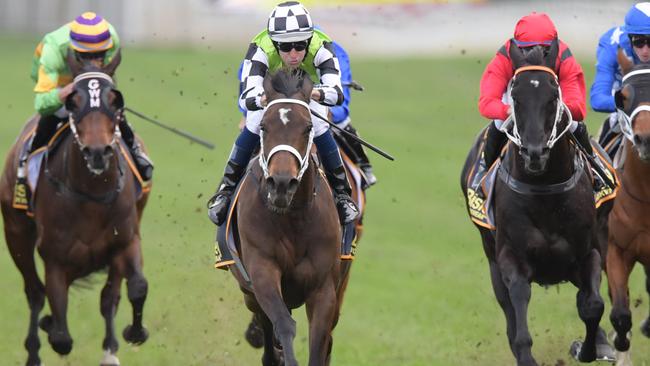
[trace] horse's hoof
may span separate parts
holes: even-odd
[[[580,340],[576,340],[571,343],[569,354],[575,359],[580,362],[591,362],[596,360],[596,354],[588,352],[583,348],[583,342]]]
[[[616,351],[616,362],[615,366],[632,366],[632,361],[629,349],[628,351],[622,352]]]
[[[262,348],[264,344],[264,337],[263,330],[254,322],[252,320],[245,332],[245,338],[250,345],[254,348]]]
[[[124,328],[123,335],[124,339],[130,344],[139,345],[145,342],[148,338],[149,334],[145,327],[135,328],[129,325]]]
[[[73,343],[72,339],[69,336],[60,334],[55,334],[49,333],[48,340],[50,344],[54,351],[61,355],[66,355],[70,353],[72,349]]]
[[[51,315],[44,315],[40,320],[38,324],[41,330],[45,331],[47,334],[52,329],[53,323],[53,319]]]
[[[650,317],[646,319],[645,319],[642,324],[641,327],[641,331],[643,335],[649,338],[650,338]]]
[[[615,351],[613,347],[607,343],[603,344],[597,344],[596,347],[596,360],[598,361],[615,362],[616,360],[616,355]]]
[[[101,361],[100,366],[120,366],[120,364],[119,360],[114,353],[113,353],[109,350],[104,350],[104,355]]]

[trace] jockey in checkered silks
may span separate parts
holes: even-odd
[[[82,64],[91,64],[99,68],[110,63],[116,55],[120,45],[119,38],[113,26],[97,14],[87,11],[69,23],[45,35],[37,47],[34,55],[31,76],[35,83],[35,108],[40,117],[36,130],[29,147],[22,150],[18,170],[17,185],[26,185],[26,171],[25,167],[29,154],[39,148],[46,145],[55,133],[59,122],[67,122],[69,114],[64,105],[66,99],[74,90],[73,76],[67,63],[69,51]],[[138,143],[133,131],[122,114],[119,126],[122,138],[128,147],[142,178],[146,181],[152,178],[153,164]]]
[[[618,62],[617,56],[619,48],[635,64],[650,62],[650,2],[642,2],[632,6],[625,16],[625,25],[614,27],[603,34],[599,40],[597,52],[596,74],[591,88],[590,103],[593,110],[597,112],[607,112],[611,114],[605,121],[600,131],[599,142],[602,146],[606,146],[615,136],[621,134],[616,108],[614,93],[620,89],[622,77],[622,71]],[[608,149],[610,154],[616,153]]]
[[[273,73],[284,67],[304,70],[315,84],[309,105],[311,109],[323,116],[327,116],[329,107],[342,105],[344,101],[339,63],[330,39],[325,33],[314,29],[312,20],[308,11],[299,3],[294,0],[276,5],[269,18],[267,29],[263,31],[253,38],[245,57],[241,77],[241,87],[242,93],[239,99],[240,106],[246,110],[246,121],[245,126],[235,142],[224,172],[224,176],[214,196],[208,201],[209,217],[215,224],[220,225],[224,222],[233,191],[243,176],[249,161],[260,142],[260,126],[267,100],[263,86],[263,80],[268,72]],[[313,116],[314,142],[318,150],[328,180],[334,193],[337,208],[341,222],[346,223],[353,221],[359,214],[358,208],[350,197],[351,189],[337,145],[327,123]]]

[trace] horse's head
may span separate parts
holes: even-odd
[[[538,175],[545,172],[552,147],[568,129],[568,119],[563,118],[567,110],[562,102],[558,80],[554,71],[554,67],[558,52],[558,44],[555,40],[548,50],[540,46],[535,46],[525,54],[513,41],[510,46],[510,54],[515,70],[510,87],[510,95],[512,99],[513,112],[509,119],[513,121],[512,133],[508,133],[508,137],[519,147],[519,153],[523,158],[526,171],[531,174]]]
[[[268,103],[261,124],[261,144],[260,164],[264,172],[265,180],[264,184],[268,193],[268,201],[275,210],[282,211],[288,209],[302,177],[307,169],[314,133],[312,126],[309,102],[313,84],[307,75],[300,70],[296,71],[282,70],[273,75],[267,75],[264,81],[264,88]]]
[[[615,93],[615,100],[621,129],[624,134],[633,144],[641,160],[646,161],[650,161],[650,65],[646,64],[633,65],[631,61],[620,51],[618,59],[624,74],[621,89]]]
[[[78,53],[69,48],[67,56],[67,63],[73,77],[76,77],[82,73],[99,71],[106,74],[111,77],[113,76],[117,68],[121,62],[121,49],[117,50],[109,63],[104,66],[104,52],[98,53]]]
[[[69,122],[75,144],[79,147],[88,168],[95,175],[101,175],[110,167],[110,159],[113,155],[118,136],[118,122],[123,112],[124,102],[121,93],[115,89],[112,79],[106,74],[99,72],[87,72],[75,77],[75,87],[73,92],[66,100],[66,109],[71,112]]]

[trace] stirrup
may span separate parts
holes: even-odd
[[[221,190],[214,195],[207,203],[208,211],[208,216],[215,224],[219,226],[223,224],[226,220],[227,212],[231,202],[231,198],[232,192],[227,190]]]
[[[377,183],[377,179],[373,172],[372,173],[372,168],[369,166],[359,168],[361,169],[365,179],[364,180],[365,183],[362,188],[364,189],[364,190]]]

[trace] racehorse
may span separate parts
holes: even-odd
[[[9,251],[24,280],[24,288],[30,310],[29,330],[24,344],[28,352],[27,366],[40,365],[38,326],[48,333],[48,340],[54,350],[63,356],[71,352],[73,343],[67,324],[68,288],[74,281],[91,273],[108,267],[108,277],[101,294],[101,313],[105,320],[106,333],[102,344],[104,354],[101,365],[120,365],[117,356],[118,343],[115,335],[114,320],[120,297],[120,289],[123,277],[127,280],[128,296],[133,308],[133,323],[124,329],[123,336],[130,343],[141,344],[147,339],[148,333],[142,324],[143,309],[148,285],[142,271],[143,261],[140,244],[139,224],[148,195],[145,190],[138,196],[134,175],[127,165],[131,164],[120,151],[126,149],[120,141],[117,125],[124,103],[121,93],[115,88],[111,76],[120,60],[118,55],[103,69],[78,64],[74,58],[69,57],[70,68],[76,76],[74,91],[65,101],[66,109],[71,113],[68,123],[58,131],[61,136],[57,142],[52,142],[44,158],[33,199],[33,219],[24,211],[12,207],[19,151],[38,121],[38,115],[30,120],[9,152],[0,182],[0,203],[4,220],[5,236]],[[44,262],[45,285],[36,272],[34,254],[36,248]],[[46,295],[52,314],[44,316],[39,322],[39,314],[44,305]]]
[[[609,290],[612,303],[610,319],[616,332],[614,343],[617,353],[618,365],[631,365],[629,350],[630,345],[628,334],[633,324],[629,304],[630,300],[628,284],[629,276],[636,262],[640,262],[644,267],[646,275],[646,289],[650,295],[650,219],[647,212],[650,207],[650,66],[643,64],[634,66],[628,58],[620,54],[618,59],[625,75],[623,79],[622,87],[615,95],[621,129],[625,140],[618,155],[624,160],[624,165],[618,169],[622,187],[618,194],[609,217],[609,237],[606,261]],[[641,331],[645,336],[650,337],[650,316],[641,325]]]
[[[239,283],[244,295],[246,306],[254,313],[255,321],[263,328],[264,342],[263,365],[297,365],[293,345],[297,328],[289,310],[305,304],[309,323],[309,365],[328,365],[332,346],[332,332],[339,314],[340,298],[336,295],[342,284],[340,253],[341,230],[331,191],[326,180],[310,155],[314,134],[308,105],[313,84],[303,73],[282,70],[273,75],[267,75],[264,81],[264,89],[269,102],[261,124],[261,148],[259,164],[254,164],[241,184],[236,208],[241,259],[250,276],[250,282],[244,280],[238,271],[232,271]]]
[[[601,263],[601,256],[596,237],[596,211],[591,182],[585,164],[568,137],[571,120],[570,113],[562,101],[558,79],[554,70],[559,47],[555,40],[545,56],[543,48],[537,46],[526,55],[512,41],[509,52],[515,69],[510,92],[513,102],[514,113],[504,123],[511,126],[507,133],[511,142],[498,169],[493,195],[496,228],[492,230],[478,225],[485,253],[488,259],[493,289],[506,318],[508,339],[511,350],[519,366],[538,365],[532,354],[532,341],[527,322],[527,310],[531,295],[531,282],[548,285],[570,280],[578,289],[577,304],[579,315],[586,326],[586,334],[584,342],[574,356],[584,363],[597,359],[597,337],[604,304],[599,292]],[[468,178],[481,141],[479,137],[469,154],[461,175],[461,185],[469,208],[470,201],[467,196]]]

